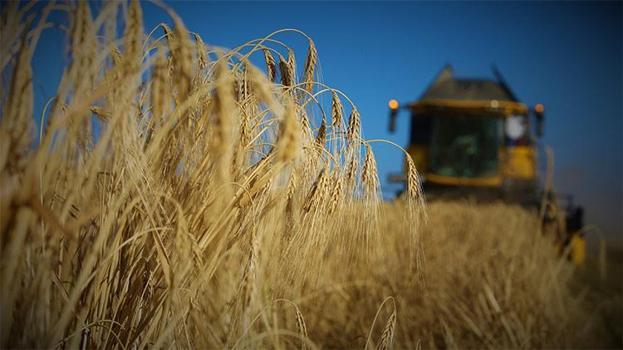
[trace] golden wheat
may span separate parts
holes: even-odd
[[[407,157],[407,199],[383,204],[379,200],[380,182],[371,143],[363,139],[359,111],[344,94],[315,81],[319,56],[311,38],[301,84],[297,81],[295,53],[275,38],[282,30],[229,51],[208,45],[171,12],[173,30],[164,24],[145,36],[140,1],[124,6],[112,1],[92,15],[86,3],[43,7],[42,21],[31,27],[28,20],[35,7],[10,3],[2,7],[0,67],[9,84],[2,84],[0,131],[0,347],[101,348],[333,348],[394,347],[525,348],[580,345],[585,309],[567,287],[572,270],[554,254],[550,242],[538,234],[538,216],[523,209],[499,204],[432,203],[425,222],[423,193],[413,161]],[[34,146],[32,54],[49,12],[66,10],[70,19],[70,67],[64,71],[50,108],[45,110],[38,145]],[[331,125],[327,125],[326,107],[316,95],[331,92]],[[97,137],[81,126],[97,118],[101,130]],[[345,133],[342,101],[349,100],[351,112]],[[250,63],[254,54],[265,60],[266,74]],[[125,18],[122,37],[117,37],[117,18]],[[389,299],[394,304],[390,313],[383,307]],[[375,326],[376,320],[386,320],[383,330]],[[279,73],[273,56],[279,56]]]

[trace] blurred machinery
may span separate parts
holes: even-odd
[[[569,254],[571,260],[578,264],[583,264],[585,253],[585,243],[582,231],[582,209],[573,205],[570,200],[563,209],[559,204],[557,197],[551,190],[544,189],[540,182],[537,166],[537,139],[543,135],[544,106],[540,104],[531,107],[519,102],[497,69],[493,68],[494,79],[459,79],[454,77],[452,67],[446,65],[417,101],[402,104],[395,100],[390,101],[389,131],[394,132],[399,111],[407,109],[410,113],[410,131],[407,152],[413,159],[422,178],[424,191],[429,199],[446,198],[473,198],[477,200],[501,200],[533,208],[540,208],[544,232],[553,235],[561,250]],[[402,172],[389,175],[389,182],[404,183],[406,175]]]

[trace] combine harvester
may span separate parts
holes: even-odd
[[[540,214],[543,222],[543,232],[552,235],[559,248],[577,265],[583,265],[585,258],[585,241],[583,231],[583,211],[581,207],[574,206],[570,196],[566,196],[566,205],[560,206],[558,196],[551,190],[551,185],[542,186],[537,168],[538,140],[543,134],[544,106],[538,103],[531,109],[518,100],[495,67],[493,71],[495,79],[458,79],[454,77],[452,66],[446,66],[417,101],[403,104],[395,100],[389,101],[390,114],[389,131],[394,133],[399,110],[409,110],[411,115],[409,142],[407,149],[422,177],[424,190],[429,199],[450,198],[472,198],[478,201],[502,200],[508,203],[519,204]],[[405,183],[405,172],[389,175],[389,181],[395,183]]]

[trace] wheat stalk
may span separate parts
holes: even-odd
[[[294,85],[295,81],[293,66],[293,65],[290,64],[290,60],[285,61],[282,59],[280,59],[279,64],[282,85],[285,87],[291,87]]]
[[[390,316],[386,324],[382,333],[381,340],[376,349],[382,350],[386,350],[394,348],[393,347],[394,334],[396,322],[396,311],[394,310]]]
[[[369,144],[367,142],[365,146],[366,150],[366,154],[364,160],[362,171],[362,183],[364,187],[366,195],[370,198],[376,198],[378,191],[379,183],[377,171],[376,162],[373,152]]]
[[[305,212],[309,212],[311,209],[318,208],[322,203],[327,186],[328,176],[328,172],[326,168],[323,168],[318,175],[313,185],[306,198],[302,208]]]
[[[332,214],[336,213],[341,204],[342,200],[343,192],[343,181],[340,175],[336,173],[333,178],[333,189],[329,206],[329,214]]]
[[[286,107],[286,111],[282,119],[279,131],[279,134],[276,145],[277,152],[276,159],[284,163],[288,163],[296,158],[299,152],[300,144],[300,129],[296,115],[294,106],[290,102],[290,106]]]
[[[310,38],[308,52],[305,64],[304,75],[304,86],[307,91],[311,93],[313,92],[314,82],[314,74],[315,70],[318,60],[318,54],[314,42]]]
[[[0,169],[21,167],[20,163],[22,163],[32,139],[33,122],[31,117],[33,109],[32,69],[30,64],[32,51],[25,37],[22,40],[19,55],[17,58],[12,79],[10,85],[8,96],[10,97],[3,109],[3,118],[1,127],[3,138],[7,144],[3,148],[4,156],[0,158],[3,160],[0,164]]]
[[[219,155],[218,160],[218,175],[221,181],[225,182],[229,177],[232,158],[233,146],[232,134],[233,124],[233,117],[235,113],[235,102],[233,94],[233,79],[226,62],[221,56],[216,65],[216,77],[215,82],[216,86],[215,105],[215,124],[214,129],[215,133],[211,141],[212,152]]]
[[[178,101],[184,101],[189,94],[191,89],[191,84],[193,76],[193,58],[192,49],[193,45],[190,40],[188,32],[182,21],[176,15],[174,18],[175,25],[174,30],[175,45],[171,47],[172,59],[174,70],[175,81],[177,88],[178,95],[177,97]]]
[[[263,49],[263,52],[267,70],[268,79],[273,82],[275,82],[276,74],[276,65],[275,60],[271,53],[269,49]]]
[[[169,90],[167,82],[167,60],[165,56],[163,47],[159,47],[156,52],[152,74],[151,85],[151,102],[152,114],[151,127],[154,128],[162,118],[167,108],[169,101]]]
[[[302,314],[297,306],[295,309],[296,313],[296,319],[297,327],[302,338],[301,349],[304,350],[307,348],[306,344],[306,340],[308,336],[307,329],[304,319]]]
[[[202,38],[197,34],[193,34],[195,41],[195,49],[197,54],[198,60],[198,66],[200,70],[202,70],[208,67],[209,62],[209,58],[207,53],[208,49]]]
[[[356,107],[353,107],[350,115],[348,124],[347,133],[347,139],[351,146],[358,145],[360,141],[361,125],[360,115]]]
[[[343,117],[343,106],[340,99],[338,95],[334,90],[332,93],[332,125],[334,129],[340,129],[342,125]]]
[[[423,203],[423,198],[422,191],[417,170],[415,164],[413,160],[408,153],[405,157],[407,164],[407,194],[409,199],[414,201],[419,204]]]
[[[139,0],[132,0],[128,12],[128,19],[124,34],[125,64],[128,73],[134,74],[138,72],[142,59],[142,48],[143,26],[142,10],[138,1]]]
[[[315,143],[319,148],[324,149],[324,147],[326,143],[326,123],[324,117],[321,122],[321,124],[317,132]]]

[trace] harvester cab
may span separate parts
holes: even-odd
[[[493,68],[495,79],[474,79],[454,78],[452,66],[446,65],[417,101],[404,103],[393,100],[389,101],[389,131],[394,132],[399,111],[410,111],[410,130],[407,150],[422,177],[423,187],[428,199],[447,198],[472,198],[478,201],[500,200],[533,208],[541,207],[543,198],[557,198],[554,194],[544,196],[537,169],[538,139],[543,135],[544,107],[541,103],[530,107],[518,100],[497,69]],[[389,175],[388,181],[396,183],[405,183],[405,171]],[[565,232],[557,236],[571,236],[576,233]],[[560,210],[561,221],[565,221],[564,211]]]

